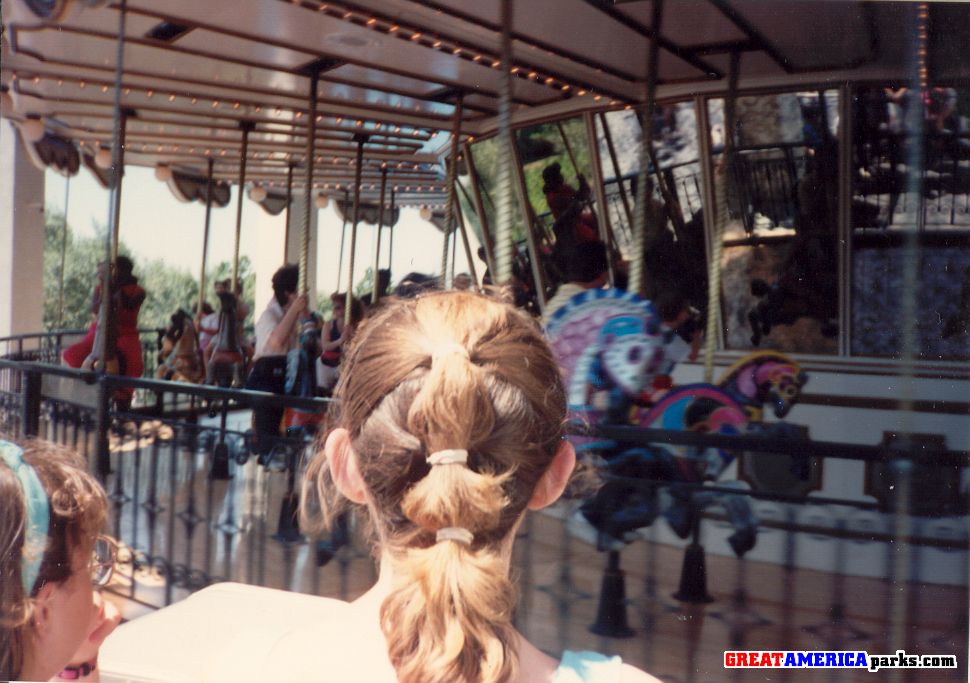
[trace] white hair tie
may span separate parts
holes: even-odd
[[[465,449],[446,449],[432,453],[427,457],[426,461],[430,466],[454,464],[466,465],[468,458],[468,451]]]
[[[474,538],[472,532],[467,529],[460,527],[446,527],[436,531],[436,543],[440,543],[444,541],[453,541],[469,545],[471,544]]]
[[[462,345],[454,341],[445,342],[432,351],[431,355],[432,363],[446,356],[454,354],[462,356],[467,360],[470,358],[468,350]]]

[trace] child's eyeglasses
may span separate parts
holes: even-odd
[[[89,568],[90,570],[92,582],[95,586],[104,586],[111,578],[117,558],[117,543],[111,538],[102,534],[96,539]]]

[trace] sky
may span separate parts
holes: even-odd
[[[136,265],[154,259],[159,259],[198,278],[201,266],[205,213],[205,205],[198,202],[184,203],[176,199],[165,184],[155,179],[153,168],[131,166],[126,168],[121,199],[120,239],[132,250]],[[271,296],[268,277],[283,263],[284,213],[275,218],[247,198],[244,203],[239,254],[249,256],[257,270],[256,308],[261,311]],[[437,273],[441,268],[442,232],[419,217],[418,208],[405,208],[394,231],[392,278],[394,282],[409,272]],[[76,235],[93,236],[95,223],[107,225],[110,196],[83,167],[70,181],[67,216],[70,227]],[[342,224],[331,203],[326,209],[318,210],[317,291],[329,292],[336,289]],[[232,199],[225,208],[213,208],[207,262],[209,266],[232,259],[237,203],[234,186]],[[374,262],[375,226],[361,223],[358,229],[355,272],[355,283]],[[45,200],[48,210],[64,211],[66,179],[53,171],[47,170]],[[461,243],[457,248],[456,273],[469,270]],[[387,231],[386,227],[382,241],[382,268],[387,264]],[[345,254],[341,282],[346,283],[347,258]],[[473,255],[479,244],[470,232]],[[350,230],[348,225],[345,250],[349,250]],[[485,266],[477,261],[479,277]]]

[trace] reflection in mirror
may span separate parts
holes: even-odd
[[[650,195],[644,249],[644,288],[647,297],[655,301],[674,297],[686,300],[691,307],[703,312],[707,304],[707,274],[701,202],[701,186],[696,114],[691,101],[657,104],[653,124],[653,139],[649,185]],[[633,258],[633,225],[642,128],[637,114],[632,111],[614,111],[597,116],[597,138],[610,226],[616,244],[626,261]]]
[[[539,314],[534,282],[526,244],[526,233],[521,206],[512,187],[504,188],[498,187],[499,166],[498,161],[500,150],[498,138],[494,137],[475,142],[471,147],[469,170],[474,167],[484,215],[484,224],[489,226],[493,241],[495,237],[494,232],[497,228],[497,207],[504,193],[508,192],[512,203],[512,235],[516,246],[513,256],[513,283],[516,305],[525,308],[535,315]]]
[[[578,243],[598,240],[600,228],[594,203],[595,197],[590,186],[591,168],[590,154],[584,122],[580,117],[517,129],[515,138],[527,195],[540,241],[550,258],[544,263],[551,290],[566,279],[568,255]]]
[[[929,360],[956,359],[970,357],[970,147],[970,88],[931,86],[920,98],[908,89],[886,84],[857,89],[853,103],[852,185],[854,197],[852,219],[851,351],[854,355],[897,356],[902,352],[902,310],[904,266],[912,248],[917,249],[916,336],[916,357]]]
[[[838,214],[838,91],[810,91],[737,97],[734,154],[730,168],[728,194],[730,219],[725,229],[722,261],[722,310],[728,349],[770,348],[788,352],[832,354],[838,351],[838,257],[837,244]],[[709,101],[711,145],[715,153],[715,169],[720,165],[724,143],[724,100]]]

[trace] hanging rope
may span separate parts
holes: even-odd
[[[704,382],[713,383],[714,351],[717,344],[721,281],[721,264],[723,248],[723,236],[728,219],[727,187],[733,170],[734,139],[736,102],[741,53],[735,50],[731,55],[728,86],[724,108],[724,144],[721,163],[715,174],[715,199],[716,203],[714,235],[712,237],[709,271],[708,304],[705,337]],[[704,135],[710,135],[709,131],[703,131]]]
[[[512,278],[513,243],[512,228],[512,206],[513,196],[511,160],[513,156],[513,144],[511,131],[512,57],[511,29],[512,17],[512,0],[501,0],[501,75],[499,81],[498,134],[498,151],[497,188],[498,198],[496,222],[495,263],[494,284],[506,285]]]
[[[651,27],[651,34],[654,38],[649,42],[647,72],[644,103],[642,110],[642,132],[639,153],[639,170],[633,232],[633,253],[630,265],[628,289],[645,297],[644,254],[647,215],[654,213],[649,211],[650,198],[648,190],[651,153],[653,141],[653,120],[655,108],[657,74],[658,70],[659,46],[657,38],[660,34],[663,10],[663,0],[654,0]]]

